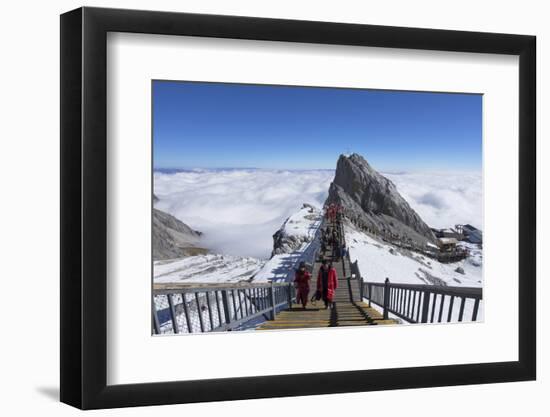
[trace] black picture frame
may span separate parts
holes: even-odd
[[[63,14],[61,18],[61,307],[61,401],[79,408],[88,409],[292,396],[534,380],[536,376],[536,102],[536,40],[533,36],[303,21],[211,15],[96,8],[85,7]],[[517,55],[519,59],[519,354],[518,361],[489,363],[250,377],[107,386],[107,364],[106,262],[107,226],[107,180],[106,42],[108,32],[121,32],[362,46]]]

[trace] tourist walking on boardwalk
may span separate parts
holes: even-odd
[[[340,261],[340,257],[341,251],[339,243],[336,241],[333,246],[333,259],[334,261],[338,262]]]
[[[340,258],[344,259],[347,256],[348,252],[347,248],[345,243],[343,243],[341,247],[340,254]]]
[[[332,263],[328,264],[327,260],[325,258],[322,262],[322,265],[319,271],[317,279],[317,291],[319,291],[325,304],[325,308],[334,307],[334,302],[333,302],[335,291],[338,287],[337,274],[335,269],[333,268]]]
[[[310,288],[309,284],[311,279],[311,274],[307,271],[306,267],[305,262],[301,262],[298,269],[295,274],[294,282],[297,292],[296,297],[297,303],[302,304],[303,308],[305,309],[307,305]]]
[[[337,211],[336,206],[334,203],[332,203],[325,209],[326,211],[326,219],[333,223],[335,222],[336,218]]]

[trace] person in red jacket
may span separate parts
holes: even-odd
[[[304,309],[306,309],[310,288],[309,284],[311,279],[311,274],[307,271],[305,263],[301,262],[298,269],[295,274],[294,282],[297,290],[296,299],[297,303],[301,303]]]
[[[317,291],[319,291],[325,304],[325,309],[330,307],[333,308],[335,303],[333,302],[335,291],[338,287],[337,274],[335,269],[333,268],[332,263],[328,264],[326,259],[322,260],[322,265],[319,271],[317,279]]]

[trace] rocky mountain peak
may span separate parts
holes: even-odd
[[[370,231],[374,234],[389,235],[404,240],[411,240],[421,244],[435,241],[435,237],[429,227],[401,196],[392,182],[372,168],[364,157],[355,153],[349,156],[340,155],[337,164],[335,177],[330,187],[327,202],[341,204],[344,208],[347,217],[359,226]]]

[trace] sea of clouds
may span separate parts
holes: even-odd
[[[301,171],[273,170],[234,169],[230,170],[198,170],[170,173],[154,172],[154,191],[160,201],[154,206],[173,215],[191,227],[204,233],[203,238],[204,246],[218,253],[268,259],[271,253],[273,241],[272,236],[280,227],[286,218],[299,209],[306,203],[319,207],[323,206],[335,171],[329,170]],[[399,192],[430,226],[440,228],[453,226],[460,223],[469,223],[482,229],[482,173],[405,173],[382,173],[394,182]]]
[[[304,202],[322,208],[335,172],[329,170],[307,171],[264,170],[243,169],[245,170],[199,170],[169,174],[156,172],[154,176],[154,191],[160,201],[154,206],[173,215],[191,227],[204,233],[203,238],[203,245],[216,252],[242,256],[249,256],[266,259],[270,257],[273,244],[272,236],[289,216],[300,209]]]
[[[457,224],[470,224],[482,230],[483,226],[483,195],[482,176],[481,172],[406,172],[402,173],[382,173],[395,184],[399,192],[412,207],[430,227],[440,228],[453,227]]]

